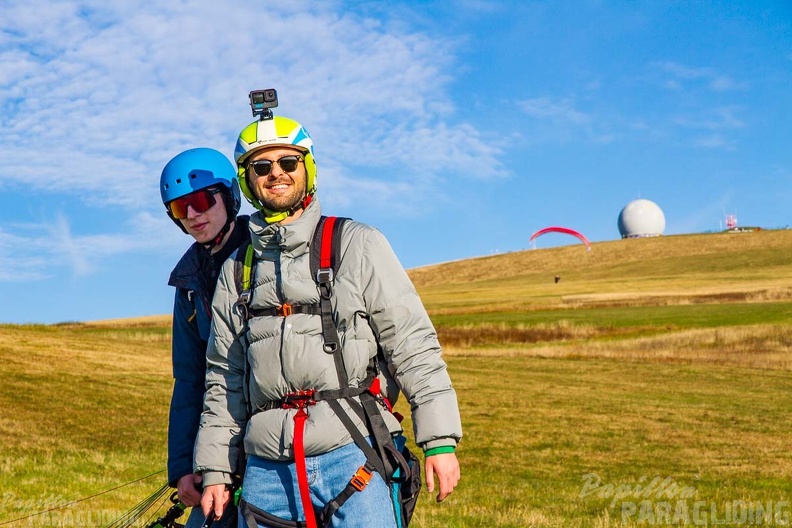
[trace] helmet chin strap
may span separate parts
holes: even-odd
[[[232,192],[230,191],[223,191],[223,199],[226,206],[226,212],[227,220],[216,236],[210,241],[202,245],[206,250],[210,252],[217,246],[221,244],[226,235],[229,231],[231,225],[236,218],[236,211],[233,204],[234,202],[234,198]]]
[[[313,193],[307,194],[294,206],[290,209],[285,211],[276,211],[265,208],[262,209],[266,214],[265,219],[268,224],[277,223],[297,213],[298,211],[303,210],[312,202],[313,197]]]
[[[216,236],[210,241],[201,245],[209,252],[210,252],[217,246],[222,243],[223,239],[229,231],[231,225],[235,219],[229,215],[227,220]]]

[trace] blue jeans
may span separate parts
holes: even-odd
[[[244,479],[242,497],[246,502],[275,516],[291,520],[305,520],[298,488],[295,462],[275,462],[249,455]],[[366,461],[365,454],[352,443],[319,456],[306,457],[306,466],[312,503],[320,509],[342,491],[355,473]],[[335,528],[396,528],[396,520],[388,487],[376,471],[363,492],[356,492],[334,514],[331,526]],[[239,528],[247,528],[240,514]]]

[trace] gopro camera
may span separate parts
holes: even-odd
[[[250,92],[249,97],[251,109],[254,117],[259,116],[261,120],[272,119],[273,115],[271,108],[277,107],[278,105],[277,93],[275,89],[266,89],[264,90],[255,90]]]

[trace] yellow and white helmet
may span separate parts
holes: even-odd
[[[311,137],[301,124],[289,118],[274,115],[273,119],[260,120],[253,122],[243,129],[239,136],[235,149],[234,156],[237,166],[239,183],[243,194],[250,203],[258,209],[264,209],[263,205],[255,196],[248,185],[246,174],[245,161],[253,154],[261,149],[276,146],[285,146],[295,148],[303,152],[307,178],[306,187],[307,196],[312,196],[316,190],[316,168]]]

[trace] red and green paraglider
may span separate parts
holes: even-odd
[[[581,233],[573,229],[557,226],[550,226],[536,231],[530,238],[529,242],[533,243],[536,238],[548,233],[558,233],[571,235],[576,237],[584,243],[588,251],[590,251],[591,247],[590,243],[586,237]]]

